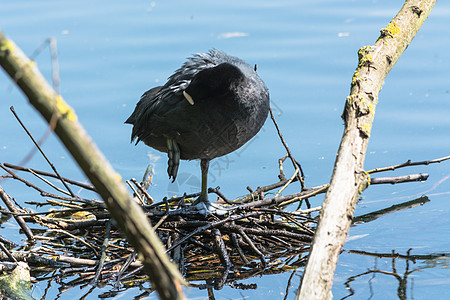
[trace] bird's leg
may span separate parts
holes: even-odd
[[[195,200],[193,204],[199,211],[205,215],[212,213],[218,214],[219,215],[223,215],[229,212],[229,209],[224,208],[220,205],[211,204],[208,199],[208,191],[207,180],[209,165],[209,159],[201,159],[200,166],[201,164],[202,182],[202,186],[201,193],[200,197]]]
[[[205,203],[209,203],[208,198],[208,191],[207,180],[209,165],[209,159],[201,159],[200,165],[201,165],[202,182],[201,191],[201,201],[203,201]]]
[[[169,179],[172,178],[172,182],[174,182],[176,178],[179,165],[180,157],[180,151],[178,145],[173,139],[169,138],[166,139],[167,144],[168,162],[168,167],[167,171],[169,176]]]

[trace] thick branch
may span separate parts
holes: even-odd
[[[359,50],[359,63],[352,80],[350,96],[346,100],[343,116],[345,127],[329,188],[324,201],[319,223],[297,299],[330,299],[333,277],[339,253],[345,241],[353,215],[354,207],[359,195],[369,184],[367,173],[363,169],[366,150],[372,126],[375,109],[378,99],[378,94],[387,75],[411,41],[431,11],[436,0],[414,0],[406,2],[398,14],[381,32],[380,36],[373,46],[366,46]]]
[[[156,289],[162,299],[185,299],[180,284],[184,282],[181,275],[165,254],[163,246],[154,232],[143,211],[130,197],[119,175],[113,169],[105,158],[92,141],[78,121],[75,113],[57,93],[47,83],[36,67],[12,41],[7,39],[0,30],[0,64],[24,93],[32,104],[49,123],[52,118],[57,118],[55,132],[100,194],[105,202],[111,214],[125,233],[129,241],[137,250],[155,289]]]

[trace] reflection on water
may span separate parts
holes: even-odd
[[[415,292],[414,288],[417,278],[416,274],[428,268],[434,268],[439,265],[440,268],[448,268],[448,261],[450,253],[435,253],[423,255],[417,254],[411,255],[412,249],[408,249],[405,254],[398,253],[394,250],[389,253],[372,253],[363,251],[349,250],[349,254],[363,255],[369,257],[374,257],[373,266],[363,273],[348,277],[344,284],[348,291],[348,295],[340,299],[356,298],[358,299],[391,298],[395,298],[393,286],[396,290],[398,299],[414,299]],[[361,284],[369,286],[363,291],[359,288],[357,292],[353,287],[359,281],[359,287]],[[438,278],[434,278],[437,284],[447,284],[450,282],[448,279],[443,282]],[[439,299],[440,297],[433,298],[430,294],[427,299]],[[387,277],[387,279],[379,279],[379,277]]]

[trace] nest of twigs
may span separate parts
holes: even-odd
[[[252,284],[243,284],[238,281],[258,275],[279,273],[298,268],[305,263],[305,254],[308,250],[316,223],[309,213],[315,210],[288,212],[281,210],[284,206],[318,193],[322,187],[307,190],[293,195],[268,198],[264,196],[267,191],[284,187],[300,178],[297,171],[291,179],[285,179],[282,166],[286,156],[280,160],[280,182],[260,188],[239,199],[229,200],[217,189],[209,189],[210,197],[218,199],[214,205],[221,205],[221,213],[204,214],[192,208],[191,203],[199,194],[185,195],[155,202],[145,189],[146,185],[133,179],[128,182],[135,194],[135,198],[142,206],[169,255],[192,286],[221,289],[225,284],[238,288],[257,288]],[[0,165],[10,175],[4,176],[18,180],[38,191],[43,198],[39,201],[25,202],[46,211],[36,212],[19,205],[2,190],[1,197],[7,207],[1,209],[2,215],[14,217],[29,240],[21,246],[1,238],[5,249],[0,254],[1,261],[27,261],[35,281],[57,279],[61,290],[75,286],[89,284],[114,286],[110,293],[114,294],[128,287],[140,285],[149,281],[135,252],[118,229],[102,201],[96,199],[95,188],[89,185],[65,178],[59,178],[54,174],[7,164]],[[92,192],[90,197],[71,196],[67,191],[57,187],[58,193],[48,193],[21,175],[29,172],[55,189],[58,180],[62,180],[65,186],[77,186]]]

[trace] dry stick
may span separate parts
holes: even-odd
[[[142,195],[138,193],[136,189],[132,184],[130,180],[126,180],[127,185],[131,188],[135,196],[138,198],[139,202],[142,206],[145,205],[145,204],[141,196]]]
[[[67,184],[62,178],[54,166],[50,161],[43,151],[39,144],[38,144],[34,138],[23,123],[16,113],[13,106],[11,106],[10,109],[19,123],[25,131],[37,148],[47,162],[50,166],[58,178],[62,183],[64,186],[68,191],[72,197],[76,197],[76,196],[71,190]]]
[[[17,244],[11,241],[10,241],[2,236],[0,234],[0,242],[4,243],[2,244],[6,244],[10,245],[10,247],[14,248],[18,246]],[[5,213],[2,209],[1,213]]]
[[[210,193],[214,193],[222,199],[225,203],[230,204],[234,204],[233,202],[228,199],[227,198],[224,194],[219,191],[220,187],[218,186],[215,188],[209,188],[208,191]]]
[[[209,223],[209,221],[206,225],[199,227],[198,227],[193,231],[175,242],[172,246],[167,249],[166,252],[170,252],[171,251],[176,247],[180,245],[192,237],[196,235],[201,232],[211,228],[214,228],[228,222],[230,222],[249,217],[254,216],[261,214],[261,213],[256,211],[248,214],[240,215],[232,215],[222,220],[213,223]]]
[[[92,250],[97,257],[99,255],[97,250],[96,250],[94,246],[82,239],[82,238],[72,234],[65,230],[61,229],[48,229],[46,232],[46,233],[55,232],[64,234],[70,237],[79,241],[86,246],[92,249]]]
[[[237,206],[236,209],[244,209],[255,208],[264,206],[279,205],[284,205],[288,200],[294,202],[311,197],[320,193],[325,193],[329,185],[323,185],[321,186],[315,187],[304,190],[304,191],[284,196],[280,196],[273,198],[267,198],[260,200],[248,203]]]
[[[30,57],[32,61],[44,48],[48,43],[50,47],[52,66],[52,77],[55,91],[59,94],[59,67],[57,57],[56,41],[52,43],[51,38],[44,41],[41,46],[36,49]],[[44,142],[50,135],[53,131],[55,127],[57,119],[56,116],[52,116],[51,120],[49,121],[49,125],[46,131],[38,141],[38,145],[42,145]],[[20,161],[19,165],[25,165],[34,155],[38,148],[32,148],[28,154]]]
[[[370,174],[374,173],[388,171],[393,171],[399,168],[421,165],[428,165],[434,163],[439,163],[446,160],[450,159],[450,156],[446,156],[440,158],[426,161],[412,162],[409,160],[404,163],[392,166],[380,168],[376,168],[366,172]]]
[[[38,70],[19,48],[0,31],[0,64],[3,68],[25,94],[30,102],[49,123],[55,117],[57,120],[54,131],[69,151],[104,200],[112,215],[126,235],[128,240],[137,250],[154,287],[162,299],[186,299],[180,285],[186,283],[174,264],[171,263],[164,252],[164,248],[148,221],[141,207],[129,196],[128,192],[119,175],[100,152],[79,122],[74,110],[50,87]]]
[[[57,55],[57,43],[55,38],[49,38],[49,44],[51,56],[52,66],[52,73],[53,89],[54,87],[56,93],[60,95],[60,84],[59,69],[59,65]]]
[[[430,175],[426,173],[420,173],[418,174],[406,175],[402,176],[390,177],[383,177],[371,178],[370,180],[370,184],[393,184],[409,182],[422,181],[426,181]]]
[[[339,254],[345,241],[350,226],[355,205],[360,194],[369,184],[368,174],[363,171],[365,155],[373,122],[376,105],[378,101],[378,94],[387,75],[423,24],[434,6],[435,0],[408,0],[393,20],[381,31],[381,35],[373,46],[362,47],[359,51],[359,63],[352,80],[350,96],[346,100],[346,104],[343,115],[345,127],[335,164],[331,181],[324,201],[319,223],[300,288],[296,299],[332,299],[331,291],[333,277]]]
[[[276,128],[278,134],[282,143],[285,148],[290,159],[295,169],[299,169],[299,173],[297,177],[301,184],[302,191],[304,188],[305,190],[305,185],[303,179],[304,176],[303,171],[300,164],[295,160],[288,147],[282,135],[278,125],[275,119],[271,108],[269,107],[270,116]]]
[[[238,242],[236,233],[232,232],[230,236],[231,236],[231,240],[233,244],[238,251],[239,255],[244,263],[244,264],[248,264],[249,262],[242,249],[239,245],[239,242]]]
[[[36,253],[29,251],[10,251],[11,255],[18,261],[25,261],[29,264],[32,265],[36,265],[40,267],[44,266],[61,268],[59,267],[65,267],[66,265],[56,261],[54,259],[50,259],[42,257]],[[6,255],[1,252],[0,253],[0,261],[5,261],[9,258]]]
[[[33,173],[34,173],[48,177],[57,178],[55,174],[30,168],[23,167],[15,165],[8,163],[4,163],[4,167],[5,166],[11,169],[28,172]],[[61,178],[66,182],[81,187],[88,190],[95,191],[95,188],[91,185],[76,181],[68,178],[62,177]]]
[[[38,174],[33,172],[34,171],[30,171],[30,173],[37,177],[37,178],[41,180],[50,186],[54,189],[60,192],[69,196],[73,196],[70,193],[58,187],[45,178]]]
[[[153,198],[148,194],[147,190],[145,190],[143,186],[134,178],[132,178],[129,180],[135,184],[135,185],[139,190],[142,194],[144,194],[146,198],[147,198],[149,202],[150,200],[150,204],[153,204],[155,202]]]
[[[285,160],[288,156],[287,152],[282,158],[278,159],[279,167],[279,173],[280,171],[279,177],[280,181],[286,180],[285,174],[284,172],[284,168],[283,164]]]
[[[284,161],[288,156],[287,152],[283,157],[283,158],[278,159],[279,165],[279,172],[280,172],[278,176],[280,181],[276,183],[261,187],[258,187],[256,191],[250,191],[250,194],[242,198],[233,200],[228,204],[236,204],[245,203],[251,200],[255,200],[253,199],[258,196],[261,192],[266,192],[285,185],[288,181],[285,176],[283,169],[283,163]],[[295,176],[294,180],[292,181],[297,181],[299,176]]]
[[[299,173],[299,169],[297,168],[292,176],[286,183],[275,195],[275,197],[279,196],[284,189],[287,188],[288,185],[292,182],[293,182],[294,178],[297,177],[298,173]]]
[[[115,288],[118,288],[120,284],[121,278],[122,280],[122,275],[128,268],[135,259],[138,253],[134,252],[130,254],[126,261],[121,267],[117,275],[116,283],[114,285]]]
[[[244,231],[243,228],[239,228],[238,231],[238,232],[248,244],[252,250],[252,251],[256,253],[260,259],[262,267],[263,270],[267,265],[267,263],[264,256],[256,247],[252,241]]]
[[[59,66],[57,54],[57,48],[56,39],[54,38],[47,38],[39,47],[34,50],[34,51],[30,56],[30,60],[34,60],[44,49],[48,44],[50,51],[50,55],[52,67],[52,75],[53,87],[55,91],[59,94],[60,92],[59,85],[60,81],[59,76]]]
[[[274,229],[264,229],[248,228],[236,225],[223,224],[222,227],[223,229],[235,231],[237,230],[239,233],[244,232],[254,235],[270,237],[273,236],[283,237],[296,239],[298,241],[304,243],[310,243],[312,239],[312,235],[303,233],[296,233],[282,230]]]
[[[266,198],[238,206],[239,208],[260,207],[272,204],[276,204],[280,207],[286,206],[304,199],[307,199],[327,191],[329,184],[316,187],[310,188],[298,193],[284,196],[276,196],[272,198]],[[427,180],[428,177],[426,173],[421,173],[417,174],[402,176],[370,178],[371,184],[389,184],[417,181],[422,181]],[[286,186],[289,180],[285,179],[277,183],[258,188],[258,190],[238,201],[235,200],[229,202],[233,204],[245,202],[261,191],[266,192],[276,188]],[[426,165],[432,163],[437,163],[450,158],[450,157],[444,157],[442,158],[428,161],[413,163],[409,163],[383,168],[373,169],[379,172],[393,170],[396,168],[417,165]],[[283,174],[281,164],[280,167],[280,174]],[[373,170],[366,173],[376,173]],[[297,180],[296,176],[293,180]]]
[[[215,228],[212,231],[212,232],[214,239],[214,243],[216,250],[218,253],[220,260],[222,264],[225,268],[222,273],[222,277],[220,279],[216,280],[215,287],[215,288],[219,290],[219,289],[223,288],[224,285],[228,276],[230,270],[232,266],[232,264],[228,255],[226,247],[224,242],[222,238],[222,235],[219,229]]]
[[[49,197],[61,200],[70,201],[75,201],[89,204],[93,206],[97,206],[102,207],[104,206],[104,203],[99,201],[94,200],[90,200],[77,197],[74,198],[70,197],[66,197],[58,195],[53,194],[46,192],[40,188],[26,180],[20,177],[16,174],[7,168],[6,169],[5,165],[0,163],[0,168],[1,168],[11,175],[12,178],[18,180],[22,182],[27,186],[31,187],[39,192],[41,196],[45,197]]]
[[[0,248],[3,252],[4,253],[7,255],[10,260],[17,263],[18,262],[14,256],[13,256],[2,242],[0,242]]]
[[[29,241],[33,241],[34,237],[33,233],[32,232],[24,220],[21,216],[16,216],[12,215],[22,229],[27,237]],[[11,212],[17,212],[17,210],[8,194],[4,191],[2,187],[0,185],[0,197]]]
[[[261,192],[266,192],[282,186],[285,185],[288,180],[284,179],[280,181],[279,182],[262,187],[258,187],[256,191],[251,191],[251,193],[243,198],[237,199],[230,201],[232,205],[233,204],[246,203],[258,196]],[[296,176],[295,181],[298,180]]]
[[[106,256],[107,258],[106,252],[107,246],[108,248],[110,234],[111,228],[111,221],[108,221],[106,224],[104,240],[102,245],[101,252],[101,256],[99,260],[96,273],[92,281],[92,284],[96,285],[102,271],[105,262]]]

